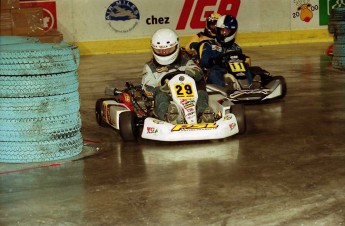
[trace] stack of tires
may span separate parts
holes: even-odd
[[[334,38],[333,54],[332,63],[333,67],[337,69],[344,70],[345,68],[345,8],[336,8],[331,10],[330,21],[328,27],[329,32],[333,34]]]
[[[0,36],[0,156],[0,162],[20,163],[50,161],[67,158],[79,154],[82,150],[83,143],[81,133],[81,120],[79,111],[80,105],[78,88],[79,84],[77,72],[80,58],[78,48],[65,42],[57,43],[40,43],[36,38],[9,36]]]

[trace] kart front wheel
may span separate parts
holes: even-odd
[[[240,134],[244,134],[246,131],[246,119],[245,115],[244,106],[243,104],[236,104],[231,106],[230,112],[235,115],[236,118],[239,131],[238,133]]]
[[[119,117],[119,129],[121,138],[125,141],[136,141],[139,134],[139,129],[137,125],[137,118],[135,113],[131,111],[124,111],[126,112],[122,112]]]
[[[103,116],[103,109],[102,104],[103,106],[103,101],[110,100],[112,99],[102,98],[100,100],[99,98],[96,102],[95,108],[96,120],[99,125],[103,127],[107,127],[109,126],[104,120],[102,114]]]

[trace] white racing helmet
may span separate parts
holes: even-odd
[[[179,44],[179,39],[176,33],[170,29],[164,28],[165,29],[160,29],[155,32],[152,37],[151,42],[152,51],[155,59],[159,64],[164,65],[168,65],[174,62],[177,58],[179,54],[180,45]]]
[[[237,33],[238,27],[238,23],[235,17],[234,17],[230,15],[222,15],[218,20],[216,26],[216,38],[217,42],[221,44],[223,46],[231,46],[235,41],[235,37]]]

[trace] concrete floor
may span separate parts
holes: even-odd
[[[103,96],[104,87],[109,84],[123,88],[125,81],[140,82],[142,66],[150,57],[150,53],[143,53],[114,55],[82,56],[79,72],[80,80],[81,108],[83,123],[82,133],[86,144],[85,149],[90,153],[70,161],[57,161],[55,166],[49,163],[25,164],[0,164],[0,225],[180,225],[345,225],[345,72],[333,69],[330,58],[324,54],[330,42],[309,44],[256,47],[245,47],[244,52],[252,58],[252,64],[260,66],[274,74],[285,76],[288,87],[287,96],[282,100],[268,104],[246,105],[247,133],[217,141],[167,143],[141,140],[137,143],[123,143],[117,132],[109,128],[101,128],[96,123],[94,113],[95,100]]]

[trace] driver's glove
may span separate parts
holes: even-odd
[[[194,67],[189,67],[185,69],[185,73],[193,78],[194,78],[194,80],[198,82],[199,80],[200,82],[201,78],[202,80],[204,75],[202,70],[201,68],[197,66],[192,66]]]
[[[197,50],[199,45],[199,42],[192,42],[192,44],[191,42],[189,46],[190,48],[191,49]]]
[[[240,54],[238,55],[240,60],[246,61],[246,58],[249,58],[244,54]]]
[[[166,83],[162,86],[160,86],[159,90],[160,88],[160,91],[168,93],[170,92],[169,88],[168,83]]]
[[[209,62],[208,62],[210,66],[219,65],[223,65],[224,61],[223,63],[223,57],[217,57],[209,59]]]

